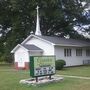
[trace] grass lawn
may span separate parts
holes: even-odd
[[[69,75],[78,76],[86,77],[90,77],[90,66],[80,66],[78,67],[74,67],[64,68],[63,70],[57,71],[57,74]]]
[[[21,84],[19,84],[19,82],[22,78],[23,79],[31,77],[29,75],[29,71],[24,71],[20,70],[22,71],[17,71],[12,68],[13,67],[6,65],[8,66],[0,66],[0,90],[90,90],[90,79],[88,80],[81,79],[69,78],[64,78],[64,81],[62,82],[50,84],[46,85],[38,86],[35,87]],[[80,76],[90,77],[90,66],[83,66],[79,67],[65,68],[64,70],[58,71],[57,70],[57,74],[69,75]]]

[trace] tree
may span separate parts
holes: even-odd
[[[43,35],[50,35],[54,36],[54,35],[62,37],[69,35],[71,39],[72,38],[79,38],[84,39],[84,36],[77,33],[79,32],[75,31],[73,27],[76,25],[80,26],[85,23],[86,23],[88,19],[87,18],[83,13],[84,7],[83,7],[81,2],[85,0],[1,0],[0,3],[0,36],[1,34],[0,40],[2,48],[1,52],[0,53],[5,56],[10,55],[10,51],[19,43],[20,43],[29,35],[31,31],[35,32],[36,20],[36,11],[35,9],[38,4],[40,8],[40,15],[41,31]],[[1,46],[0,48],[1,50]]]

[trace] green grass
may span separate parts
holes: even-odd
[[[62,82],[50,84],[47,85],[47,84],[41,86],[37,86],[35,87],[27,85],[19,84],[19,82],[21,79],[25,79],[26,77],[26,79],[30,77],[29,75],[29,71],[24,71],[20,70],[20,71],[15,70],[10,66],[11,67],[7,66],[0,66],[0,90],[90,90],[90,80],[77,79],[71,78],[64,78],[64,81]],[[72,75],[82,76],[86,76],[90,77],[90,66],[83,66],[81,67],[64,68],[66,69],[59,71],[57,71],[57,74]]]
[[[70,75],[79,76],[86,77],[90,77],[90,66],[81,66],[77,67],[73,67],[65,68],[63,70],[59,71],[57,71],[57,74]]]

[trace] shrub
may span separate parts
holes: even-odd
[[[59,70],[63,69],[64,65],[66,65],[66,62],[63,60],[56,60],[56,70]]]
[[[10,55],[5,55],[7,54],[3,55],[0,57],[0,62],[12,63],[13,61],[12,56]]]

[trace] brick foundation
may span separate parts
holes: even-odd
[[[29,62],[25,62],[25,69],[28,70],[29,70]]]
[[[17,69],[18,69],[18,62],[15,62],[14,64],[14,68]]]
[[[17,70],[29,70],[29,62],[25,62],[25,67],[18,67],[18,62],[15,62],[14,64],[14,68]]]

